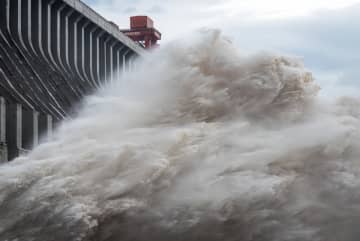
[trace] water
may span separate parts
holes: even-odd
[[[136,73],[130,74],[86,100],[77,118],[64,123],[55,134],[54,140],[37,148],[30,154],[0,167],[0,241],[80,241],[155,240],[288,241],[357,241],[360,234],[358,227],[360,223],[360,141],[359,128],[360,112],[358,99],[347,98],[326,102],[317,97],[319,89],[312,77],[299,60],[263,53],[253,56],[245,56],[217,31],[205,31],[192,41],[174,43],[143,59]]]

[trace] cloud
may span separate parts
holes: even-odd
[[[360,89],[360,69],[353,68],[349,68],[339,79],[338,84],[340,84],[346,86],[358,88]]]
[[[160,5],[154,5],[148,9],[147,12],[154,14],[157,14],[162,13],[166,10]]]
[[[307,67],[312,70],[326,93],[330,95],[342,95],[343,93],[335,88],[327,88],[333,86],[358,88],[356,94],[360,89],[360,73],[359,69],[360,61],[360,33],[358,30],[360,27],[360,5],[355,5],[351,7],[338,10],[326,11],[322,11],[310,16],[287,19],[278,19],[274,20],[241,22],[241,16],[237,16],[239,21],[234,20],[234,18],[226,23],[221,23],[225,32],[232,38],[234,42],[245,50],[249,51],[253,51],[261,49],[274,51],[303,57]],[[329,76],[336,79],[333,81],[328,80]]]
[[[127,14],[131,14],[136,12],[138,10],[134,7],[129,7],[125,9],[124,9],[123,13]]]

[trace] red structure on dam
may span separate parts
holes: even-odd
[[[158,30],[154,28],[154,24],[152,19],[147,16],[133,16],[131,17],[130,18],[130,29],[125,30],[121,30],[124,34],[133,40],[139,43],[144,47],[147,49],[157,46],[157,40],[158,42],[161,38],[161,34]]]

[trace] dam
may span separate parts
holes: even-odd
[[[132,69],[134,60],[145,52],[144,47],[128,37],[113,23],[105,19],[79,0],[0,0],[0,163],[10,160],[38,145],[41,140],[51,137],[53,130],[60,121],[72,115],[76,106],[83,97],[90,94],[107,82]]]
[[[240,48],[218,29],[204,29],[184,35],[155,51],[147,50],[156,46],[161,36],[147,16],[131,16],[129,29],[123,29],[99,16],[79,1],[0,0],[0,112],[1,162],[0,169],[0,241],[253,241],[358,241],[360,236],[360,164],[360,99],[348,96],[338,99],[321,96],[320,86],[302,58],[266,52],[246,53],[248,49]],[[200,5],[177,1],[179,7],[165,8],[160,19],[183,22],[185,16],[192,23],[198,23],[185,14],[180,16],[181,9],[190,12]],[[145,1],[86,1],[112,5],[113,13],[127,5],[142,5]],[[300,33],[290,40],[302,40],[307,36]],[[236,31],[245,37],[256,32],[251,31]],[[185,25],[173,31],[189,30],[190,25]],[[259,38],[259,42],[266,47],[268,38]],[[240,2],[232,0],[234,8]],[[146,1],[151,6],[157,1]]]

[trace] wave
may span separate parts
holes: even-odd
[[[75,119],[64,122],[54,135],[54,139],[38,147],[27,155],[0,167],[0,240],[55,241],[178,240],[305,241],[357,241],[360,234],[357,227],[360,223],[360,171],[358,159],[360,150],[359,122],[360,118],[360,100],[347,97],[331,102],[326,102],[316,96],[319,90],[310,72],[304,68],[301,60],[267,53],[244,55],[216,29],[200,32],[192,41],[171,43],[138,61],[137,71],[126,75],[84,101],[83,108]]]

